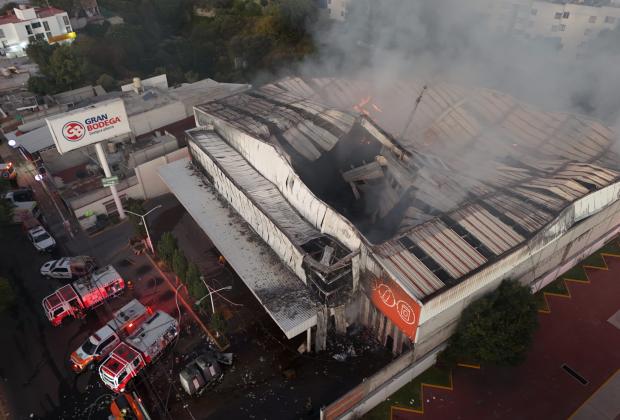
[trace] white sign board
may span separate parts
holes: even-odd
[[[48,126],[60,154],[95,143],[110,139],[130,132],[128,120],[123,101],[119,99],[102,102],[46,119]]]

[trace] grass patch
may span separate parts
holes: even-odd
[[[551,283],[546,286],[541,290],[540,294],[544,293],[544,292],[553,294],[568,295],[568,290],[562,276]]]
[[[582,261],[580,265],[583,266],[587,266],[601,268],[607,268],[606,262],[605,262],[603,257],[600,254],[598,250],[597,252],[591,255]]]
[[[422,383],[446,387],[451,386],[450,372],[433,366],[390,396],[388,400],[384,401],[364,416],[363,419],[374,420],[385,420],[390,418],[391,406],[397,406],[410,409],[418,410],[422,410]]]
[[[600,249],[596,252],[599,253],[608,254],[620,256],[620,247],[617,240],[613,240],[605,245]]]
[[[566,278],[581,281],[587,282],[588,278],[585,271],[581,265],[582,264],[577,265],[560,276],[560,278]]]
[[[549,307],[542,292],[540,292],[535,294],[535,298],[538,310],[541,311],[549,311]]]

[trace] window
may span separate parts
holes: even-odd
[[[345,13],[344,10],[341,10],[341,17],[344,17]]]
[[[570,12],[566,11],[564,13],[563,11],[563,16],[561,16],[565,19],[568,19],[570,15]]]
[[[33,22],[31,25],[33,29],[38,28],[42,27],[41,26],[41,23],[39,22]]]
[[[604,22],[610,24],[614,24],[616,19],[615,17],[607,16],[606,17]]]
[[[584,35],[585,36],[587,36],[591,34],[592,33],[592,29],[591,28],[587,28],[586,30],[585,28]]]
[[[559,24],[559,31],[563,31],[562,32],[566,30],[566,26],[565,24],[561,24],[560,26]]]
[[[138,367],[139,363],[140,365],[140,360],[139,358],[135,358],[132,364],[133,364],[134,367]]]
[[[59,267],[52,270],[56,273],[67,273],[68,271],[68,269],[67,268]]]
[[[32,35],[28,37],[29,42],[31,42],[35,41],[35,37],[36,36]]]
[[[48,39],[52,37],[52,33],[50,32],[46,32],[46,35]]]
[[[534,8],[532,9],[531,10],[531,14],[532,16],[536,16],[538,12],[538,10]]]
[[[28,34],[30,35],[34,34],[33,33],[32,29],[30,25],[26,25],[25,27]]]
[[[100,344],[98,348],[98,352],[101,352],[107,347],[115,340],[115,336],[110,336],[109,338],[105,340]]]
[[[69,20],[67,16],[63,16],[63,19],[64,25],[69,26],[67,25],[71,25],[70,24]]]
[[[50,31],[49,23],[47,21],[43,21],[43,26],[45,31]]]
[[[0,38],[4,38],[6,37],[2,29],[0,29]]]
[[[557,19],[561,19],[563,14],[562,12],[556,12],[554,18]]]
[[[40,40],[41,40],[45,39],[45,35],[43,34],[36,34],[35,37],[35,39]]]
[[[597,19],[597,16],[590,16],[589,19],[589,23],[596,23]]]
[[[67,33],[72,32],[72,30],[70,26],[66,26],[65,29]]]

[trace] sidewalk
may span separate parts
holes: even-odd
[[[598,419],[605,420],[613,420],[620,417],[620,368],[570,417],[570,420],[594,420]]]

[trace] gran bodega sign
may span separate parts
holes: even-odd
[[[92,144],[110,139],[131,132],[123,101],[119,99],[103,102],[47,119],[47,123],[59,153],[63,153]]]

